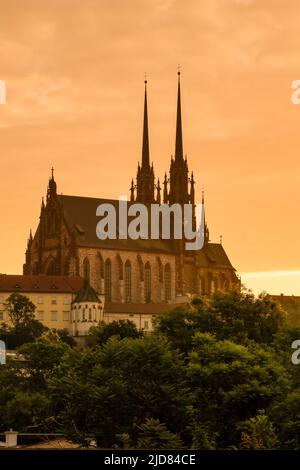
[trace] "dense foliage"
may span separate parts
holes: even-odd
[[[84,444],[91,438],[95,438],[99,447],[111,448],[186,449],[300,449],[300,367],[291,363],[291,343],[300,337],[300,327],[288,325],[282,308],[262,294],[258,299],[248,292],[217,293],[208,298],[194,299],[190,307],[178,308],[157,318],[154,332],[143,336],[131,322],[115,322],[110,325],[102,324],[93,329],[87,347],[76,347],[63,332],[45,332],[25,343],[18,332],[20,360],[9,360],[6,365],[0,366],[0,432],[12,427],[20,431],[62,432],[75,441]]]

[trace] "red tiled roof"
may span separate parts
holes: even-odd
[[[77,293],[81,288],[83,284],[83,279],[79,277],[73,276],[28,275],[10,275],[0,274],[0,292],[36,292]]]

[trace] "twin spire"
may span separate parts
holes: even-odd
[[[136,185],[132,179],[130,191],[130,200],[145,204],[162,203],[171,205],[175,203],[184,204],[193,204],[193,225],[196,226],[195,205],[195,182],[193,172],[189,178],[189,171],[186,157],[184,156],[183,147],[182,119],[181,104],[181,85],[180,81],[181,75],[179,70],[178,73],[177,99],[176,131],[175,140],[175,153],[174,158],[172,155],[169,173],[169,177],[165,174],[162,188],[159,179],[155,182],[153,164],[150,165],[148,118],[147,89],[147,80],[145,80],[144,105],[143,131],[142,148],[142,163],[138,165]],[[206,227],[206,237],[208,240],[208,230]]]
[[[154,177],[153,163],[150,167],[149,135],[148,124],[147,84],[147,80],[145,80],[144,105],[143,131],[142,148],[142,163],[138,165],[137,178],[136,186],[132,180],[130,191],[131,195],[130,199],[137,202],[148,203],[158,202],[161,198],[161,189],[159,179],[155,186]],[[186,162],[184,161],[183,152],[182,124],[181,109],[180,70],[178,73],[178,83],[177,106],[175,154],[175,162],[179,165],[183,163],[186,171],[188,171]],[[170,173],[170,181],[165,176],[164,187],[164,193],[163,198],[164,202],[168,202],[169,194],[167,186],[170,182],[170,191],[171,199],[176,199],[174,192],[175,185],[177,193],[184,191],[186,193],[187,189],[185,184],[175,184],[172,178],[172,167]],[[190,194],[185,194],[183,201],[190,200]],[[188,176],[186,175],[184,179],[188,182]],[[156,188],[156,195],[154,194]]]

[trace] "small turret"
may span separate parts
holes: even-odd
[[[168,183],[167,174],[165,173],[164,181],[163,186],[164,184],[163,197],[163,202],[166,204],[168,201]]]
[[[159,179],[158,179],[156,187],[157,191],[157,195],[156,202],[159,204],[161,204],[161,190],[160,183]]]

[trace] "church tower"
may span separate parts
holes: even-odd
[[[170,173],[170,178],[168,182],[165,175],[165,188],[169,182],[169,193],[166,189],[166,196],[165,198],[169,204],[179,203],[182,204],[194,203],[194,178],[189,179],[189,171],[186,156],[184,159],[183,146],[182,126],[181,103],[181,95],[180,72],[178,70],[178,81],[177,104],[176,132],[175,145],[175,156],[171,158]],[[190,184],[190,192],[189,189],[189,182]]]
[[[147,95],[147,80],[145,80],[144,107],[143,135],[142,148],[142,165],[138,164],[137,179],[137,183],[135,188],[132,180],[131,187],[131,201],[134,201],[145,204],[155,203],[154,188],[154,174],[153,163],[150,167],[149,137],[148,126],[148,118]],[[136,198],[133,196],[136,188]]]

